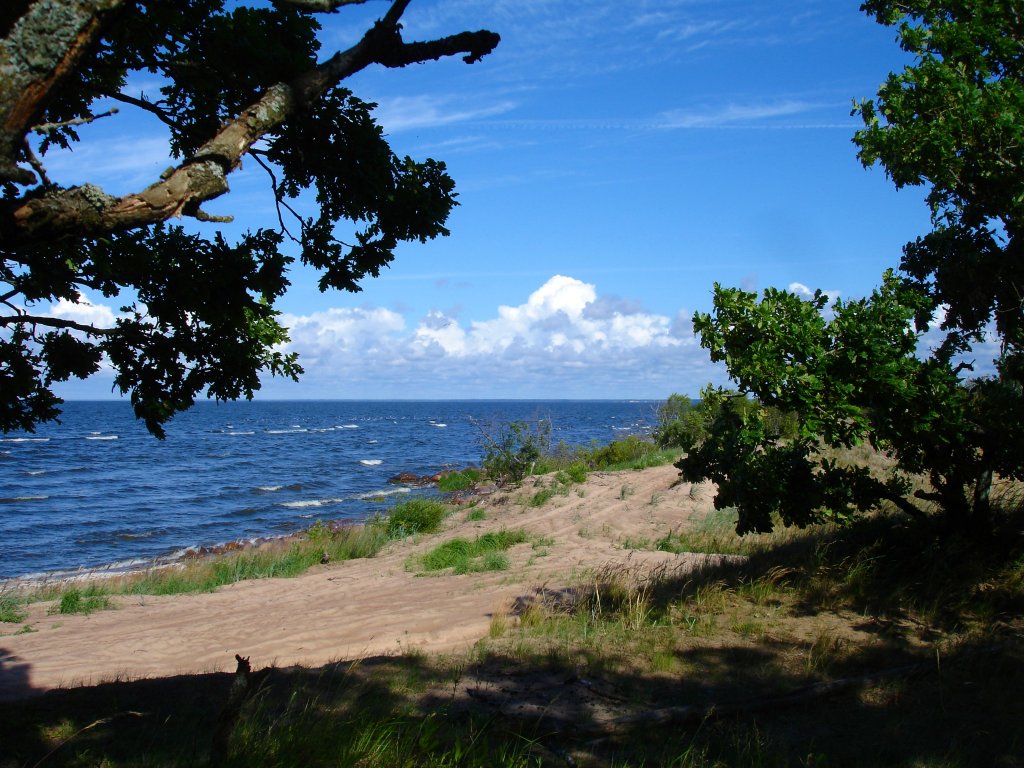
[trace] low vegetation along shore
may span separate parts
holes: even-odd
[[[475,497],[469,490],[487,479],[470,475],[445,486],[461,503],[415,498],[362,527],[317,525],[295,540],[135,576],[0,595],[0,766],[237,765],[241,766],[824,765],[1009,766],[1022,765],[1024,553],[1020,505],[1008,488],[995,535],[967,539],[881,513],[842,528],[781,529],[766,537],[737,537],[732,511],[713,509],[714,487],[680,483],[668,453],[634,443],[616,455],[535,459],[520,481]]]

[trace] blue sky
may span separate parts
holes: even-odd
[[[267,380],[262,396],[278,398],[664,398],[673,391],[694,394],[706,382],[726,383],[723,368],[712,366],[689,329],[692,312],[710,310],[713,282],[759,290],[769,286],[827,290],[846,298],[867,295],[899,257],[901,246],[929,228],[922,190],[896,192],[880,167],[865,171],[855,157],[852,99],[871,97],[889,72],[906,64],[894,35],[861,12],[858,0],[573,0],[413,0],[404,19],[406,40],[427,39],[470,29],[490,28],[503,36],[497,51],[472,67],[456,59],[396,70],[368,69],[346,83],[358,97],[380,104],[376,113],[397,153],[445,160],[456,182],[460,204],[448,222],[452,235],[424,245],[403,245],[382,277],[365,281],[361,294],[318,293],[315,274],[295,269],[292,289],[279,305],[307,372],[301,383]],[[135,192],[170,164],[160,124],[124,112],[83,129],[84,142],[69,156],[48,155],[50,175],[66,184],[91,180],[113,192]],[[232,192],[206,207],[211,212],[236,216],[228,232],[273,225],[277,218],[263,172],[252,163],[231,179]],[[353,43],[388,4],[373,0],[327,18],[322,38],[325,54]],[[109,371],[67,386],[60,393],[69,398],[110,397]],[[118,305],[90,296],[95,306],[55,308],[66,315],[105,317]],[[139,76],[130,87],[152,93],[158,85]]]

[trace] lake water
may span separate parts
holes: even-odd
[[[157,441],[135,420],[126,402],[67,402],[61,424],[42,425],[35,434],[0,434],[0,578],[84,568],[124,566],[156,558],[180,556],[186,549],[254,538],[287,535],[320,519],[361,521],[409,494],[435,491],[389,485],[386,480],[402,471],[425,475],[480,462],[483,452],[480,431],[511,420],[551,420],[554,440],[576,445],[603,444],[629,433],[645,431],[653,421],[656,403],[644,401],[296,401],[295,402],[200,403],[168,424],[166,441]]]

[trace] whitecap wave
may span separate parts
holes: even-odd
[[[398,487],[372,492],[368,492],[357,495],[355,498],[359,500],[367,500],[399,494],[406,494],[411,492],[411,489],[407,487]]]
[[[343,429],[358,429],[359,427],[358,425],[354,424],[345,424],[343,425],[338,425],[338,427],[336,428]]]
[[[8,497],[0,497],[0,503],[5,503],[9,504],[33,501],[40,501],[49,499],[49,495],[24,495],[26,496]]]
[[[38,438],[18,437],[20,438],[0,438],[0,442],[18,443],[35,442],[49,442],[50,438],[46,437]]]
[[[433,423],[432,421],[431,426],[432,426],[440,428],[444,428],[447,427],[447,423]]]
[[[272,486],[257,486],[256,489],[257,491],[267,493],[275,492],[283,489],[284,486],[280,485],[274,485]]]
[[[345,499],[335,498],[329,498],[325,499],[315,499],[298,501],[280,502],[278,505],[286,508],[297,509],[316,507],[320,507],[343,502]]]
[[[93,441],[108,441],[117,440],[119,436],[115,435],[91,435],[85,437],[86,440]]]
[[[363,459],[358,461],[359,463],[366,466],[377,466],[383,463],[383,460],[379,459]]]
[[[223,434],[234,436],[242,436],[253,435],[256,433],[253,431],[238,431],[234,432],[226,432]]]
[[[309,431],[308,429],[300,428],[288,428],[290,429],[266,430],[267,434],[285,434],[300,433],[304,433]]]

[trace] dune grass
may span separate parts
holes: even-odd
[[[19,623],[25,619],[27,615],[27,611],[25,608],[25,598],[22,596],[10,591],[0,589],[0,623]]]
[[[510,564],[506,551],[513,546],[530,540],[529,534],[522,530],[501,530],[484,534],[473,539],[459,537],[443,542],[422,555],[413,556],[408,562],[410,569],[428,573],[450,571],[456,575],[469,573],[507,570]]]
[[[184,561],[174,565],[112,578],[98,579],[84,587],[79,584],[54,584],[27,592],[0,594],[0,617],[5,621],[18,622],[24,619],[26,602],[55,601],[54,613],[87,613],[111,607],[110,598],[117,595],[169,595],[210,592],[227,585],[246,580],[295,577],[320,564],[373,557],[389,542],[412,535],[434,533],[454,508],[436,499],[414,498],[398,503],[386,513],[360,525],[331,526],[320,521],[298,536],[236,552]]]
[[[560,588],[540,585],[506,612],[496,607],[490,633],[468,653],[438,657],[400,648],[396,656],[311,669],[265,669],[234,725],[224,766],[585,766],[710,768],[721,766],[919,766],[923,768],[1018,764],[1021,751],[1024,673],[1024,515],[1007,510],[993,536],[975,540],[951,539],[940,530],[879,514],[847,528],[819,527],[734,542],[728,513],[713,513],[694,529],[647,542],[647,549],[672,546],[683,552],[731,548],[743,558],[708,559],[694,571],[624,563],[584,572]],[[58,766],[183,766],[209,763],[210,744],[232,684],[228,675],[197,675],[68,691],[0,707],[0,738],[15,764]],[[487,552],[506,554],[508,547],[531,539],[521,530],[440,543],[415,564],[425,572],[428,556],[437,573],[474,572]],[[812,685],[862,680],[827,697],[798,700]],[[914,674],[870,675],[903,667]],[[621,717],[634,718],[636,725],[615,726]]]

